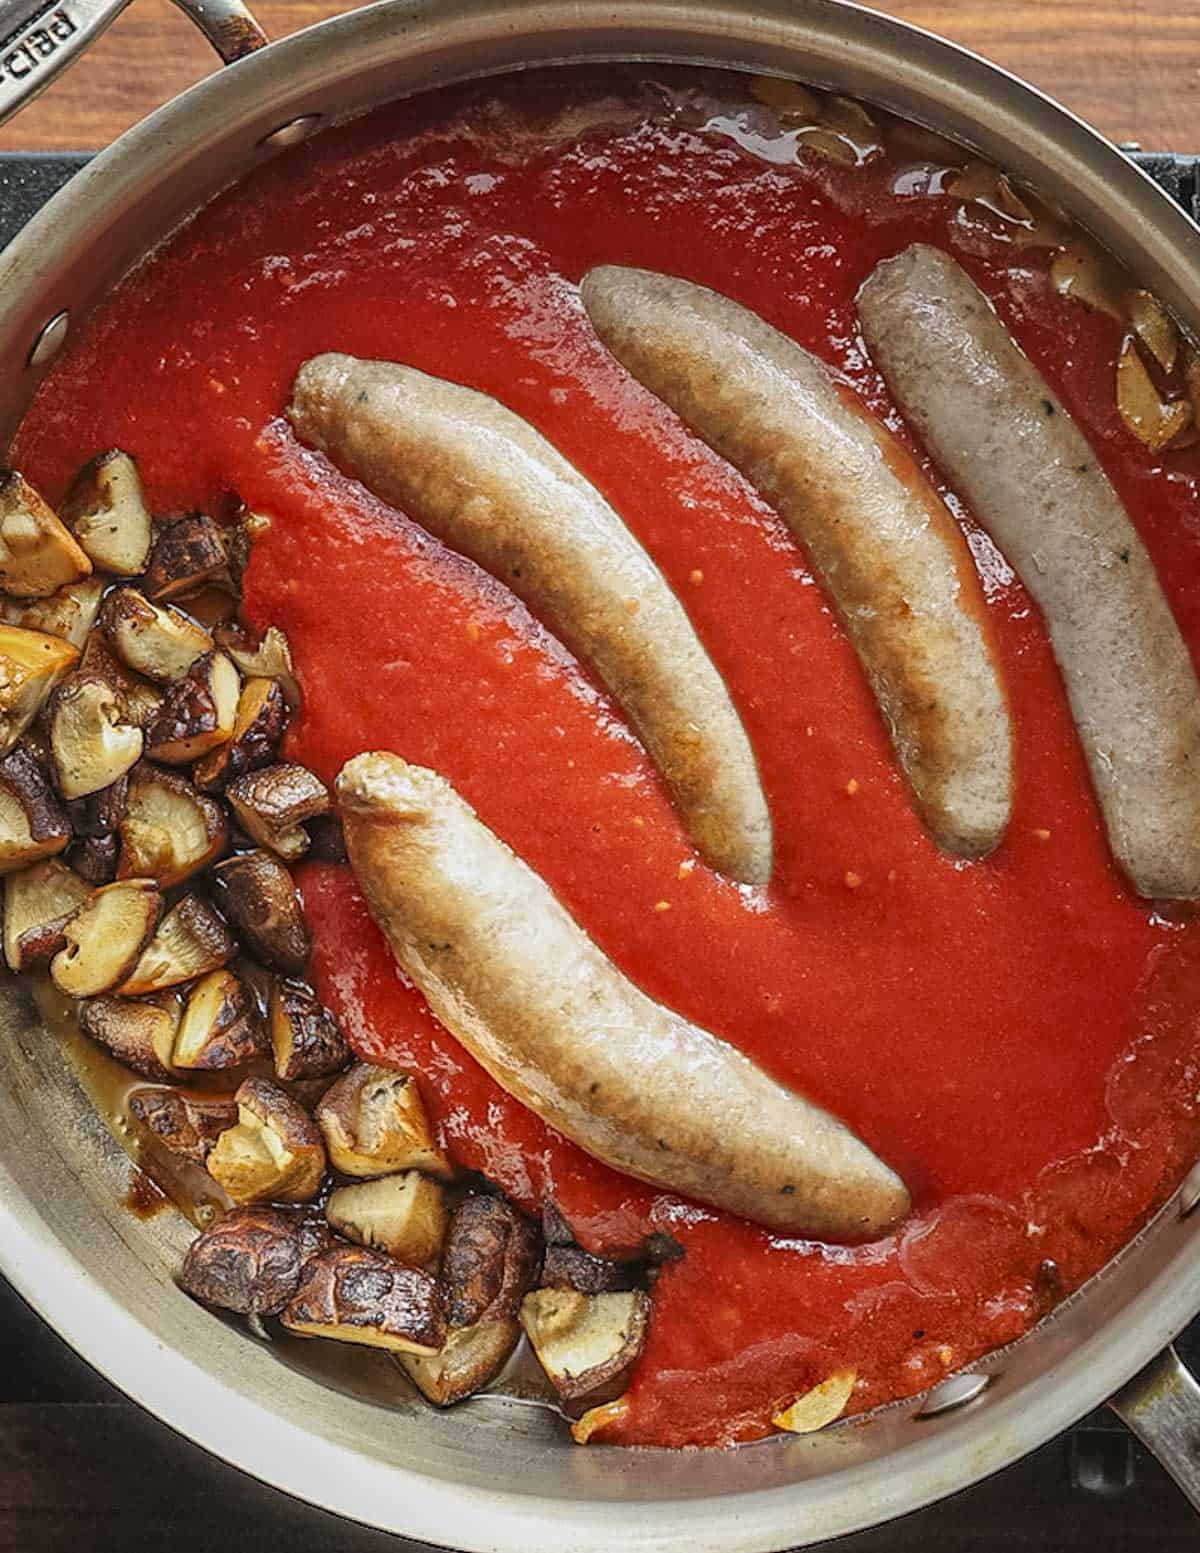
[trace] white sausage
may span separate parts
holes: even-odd
[[[966,857],[982,856],[997,845],[1009,818],[1012,796],[1011,732],[1007,702],[990,644],[982,594],[967,545],[952,517],[905,450],[816,357],[725,296],[672,277],[633,269],[601,267],[584,277],[581,296],[596,332],[621,363],[730,463],[775,507],[804,545],[851,638],[878,701],[922,819],[942,849]]]
[[[576,924],[543,881],[485,826],[444,778],[390,754],[369,752],[346,763],[336,788],[351,863],[372,911],[401,965],[443,1024],[507,1091],[590,1154],[633,1177],[745,1216],[779,1231],[861,1239],[878,1235],[908,1210],[908,1195],[901,1180],[835,1117],[776,1082],[733,1046],[649,998],[625,977]]]
[[[955,260],[932,247],[917,245],[879,265],[860,291],[859,310],[868,344],[902,409],[1022,579],[1043,613],[1117,862],[1142,896],[1187,899],[1200,895],[1200,695],[1192,662],[1144,545],[1082,431],[1001,323],[990,303]]]
[[[503,405],[481,393],[401,365],[330,354],[305,362],[296,379],[288,414],[298,433],[387,502],[408,509],[430,531],[501,579],[597,672],[624,708],[672,791],[685,825],[707,862],[737,880],[764,885],[772,867],[771,824],[752,749],[723,681],[661,573],[609,504],[537,431]]]

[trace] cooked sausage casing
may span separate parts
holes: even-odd
[[[803,544],[840,614],[875,694],[923,821],[941,848],[962,857],[981,857],[997,845],[1009,818],[1012,794],[1011,735],[1008,706],[990,643],[981,589],[966,542],[950,514],[906,451],[817,358],[731,299],[677,278],[635,269],[601,266],[584,277],[581,298],[598,335],[623,365],[739,471],[774,506]]]
[[[623,975],[578,926],[541,879],[484,825],[444,777],[387,753],[366,753],[348,762],[336,786],[350,860],[363,891],[402,968],[425,996],[433,1013],[507,1091],[594,1157],[641,1180],[745,1216],[776,1230],[857,1239],[878,1235],[906,1212],[909,1197],[901,1180],[838,1119],[775,1081],[737,1049],[646,996]]]
[[[1141,896],[1192,899],[1200,894],[1200,699],[1193,664],[1144,546],[1088,441],[1040,374],[1008,333],[989,302],[955,260],[933,247],[918,244],[879,265],[860,291],[859,310],[867,342],[902,409],[1023,580],[1043,614],[1117,862]]]
[[[288,413],[297,432],[388,503],[403,507],[438,537],[500,578],[597,673],[622,705],[672,790],[685,825],[707,863],[739,881],[764,885],[772,867],[771,822],[750,743],[725,687],[682,607],[653,561],[602,496],[529,424],[489,396],[401,365],[330,354],[305,362],[296,379]]]

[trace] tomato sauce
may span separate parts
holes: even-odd
[[[630,1413],[606,1438],[668,1444],[734,1442],[769,1432],[771,1414],[838,1367],[856,1368],[855,1412],[917,1390],[1026,1329],[1110,1257],[1175,1185],[1200,1140],[1200,929],[1134,898],[1113,866],[1042,622],[1021,585],[953,496],[979,565],[1017,729],[1017,799],[1007,839],[988,861],[964,865],[939,854],[918,823],[859,665],[791,535],[745,483],[609,358],[589,330],[575,287],[597,262],[659,268],[728,293],[819,354],[912,445],[859,337],[853,297],[874,263],[917,239],[946,247],[964,263],[1083,426],[1142,532],[1189,643],[1200,644],[1200,459],[1194,451],[1151,456],[1121,425],[1111,395],[1120,325],[1052,291],[1045,252],[1016,248],[987,210],[948,198],[903,136],[861,165],[842,165],[757,134],[736,111],[694,112],[684,76],[570,72],[475,86],[397,106],[332,131],[266,166],[197,216],[109,299],[44,385],[18,436],[13,459],[53,499],[85,456],[115,444],[137,455],[156,509],[211,505],[230,486],[272,518],[246,579],[247,613],[288,633],[306,698],[288,748],[328,780],[360,749],[384,747],[444,772],[635,982],[844,1117],[911,1185],[915,1211],[886,1241],[854,1249],[787,1239],[643,1187],[592,1161],[511,1100],[461,1051],[398,972],[346,869],[312,864],[301,876],[316,939],[315,980],[363,1056],[417,1070],[447,1147],[533,1211],[551,1191],[585,1245],[627,1251],[652,1227],[675,1235],[686,1252],[656,1283],[650,1340],[629,1391]],[[736,888],[698,862],[659,778],[609,698],[508,592],[295,442],[281,414],[297,366],[325,349],[403,361],[493,394],[540,429],[607,497],[660,564],[725,678],[755,747],[776,827],[776,873],[768,890]]]

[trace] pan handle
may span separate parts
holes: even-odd
[[[130,0],[0,0],[0,125],[38,95],[104,31],[126,7]],[[177,5],[199,26],[227,64],[265,45],[269,39],[241,0],[174,0]]]
[[[1110,1406],[1162,1465],[1198,1512],[1200,1512],[1200,1384],[1183,1364],[1173,1346],[1168,1346],[1110,1400]]]

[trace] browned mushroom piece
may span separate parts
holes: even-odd
[[[640,1285],[644,1271],[644,1263],[617,1261],[597,1256],[576,1245],[547,1246],[538,1283],[545,1288],[568,1288],[584,1294],[594,1294],[629,1291]]]
[[[36,961],[49,958],[64,946],[64,925],[91,893],[90,886],[58,858],[44,860],[9,875],[4,883],[3,934],[4,957],[10,969],[16,972],[28,970]]]
[[[310,837],[310,848],[306,856],[306,861],[339,864],[345,864],[349,861],[341,818],[335,812],[316,817],[305,825]]]
[[[183,1016],[176,1037],[172,1060],[175,1067],[186,1070],[219,1071],[243,1065],[267,1050],[266,1034],[250,996],[237,976],[223,967],[201,977],[189,991]]]
[[[80,799],[68,801],[65,806],[73,834],[77,837],[95,837],[113,835],[119,828],[127,811],[130,780],[126,775],[107,787],[89,794]]]
[[[405,1372],[427,1399],[437,1407],[449,1407],[480,1391],[496,1377],[513,1353],[521,1334],[520,1324],[514,1316],[479,1323],[449,1331],[444,1346],[432,1355],[400,1354],[397,1359]]]
[[[229,562],[230,573],[235,589],[240,593],[245,571],[249,563],[253,543],[271,528],[271,518],[249,507],[234,491],[226,493],[217,513]]]
[[[426,1266],[437,1261],[447,1229],[448,1216],[442,1184],[416,1170],[336,1188],[330,1195],[325,1212],[332,1229],[356,1243],[384,1251],[397,1260],[412,1266]]]
[[[54,690],[46,707],[45,722],[55,783],[65,799],[76,799],[109,787],[123,777],[141,757],[144,737],[141,728],[129,718],[123,699],[105,679],[85,673],[74,673]]]
[[[351,1059],[351,1051],[334,1017],[307,988],[294,982],[280,980],[274,987],[270,1003],[269,1018],[270,1038],[277,1076],[286,1081],[323,1077],[343,1069]]]
[[[102,679],[108,684],[124,707],[128,718],[144,730],[157,714],[164,697],[164,691],[152,681],[128,668],[112,651],[102,630],[95,630],[86,638],[77,673]]]
[[[282,1324],[293,1333],[376,1347],[396,1352],[436,1353],[445,1337],[436,1281],[424,1271],[402,1265],[379,1251],[350,1245],[333,1247],[312,1260],[297,1293],[282,1314]]]
[[[163,889],[180,883],[221,856],[228,843],[228,827],[222,806],[201,794],[181,775],[144,762],[131,772],[126,809],[119,823],[121,847],[118,873],[123,877],[153,877]]]
[[[246,678],[260,677],[277,680],[291,712],[299,711],[302,701],[300,687],[296,678],[289,644],[284,632],[270,625],[260,638],[256,640],[243,625],[227,624],[218,628],[216,634],[217,643],[231,658]]]
[[[259,677],[247,680],[242,688],[230,739],[199,761],[193,772],[193,780],[203,791],[216,791],[243,774],[266,765],[275,759],[289,716],[286,702],[277,682]]]
[[[0,874],[6,874],[64,850],[72,837],[67,816],[52,788],[46,768],[32,747],[20,743],[0,760]]]
[[[236,946],[221,917],[206,902],[194,895],[187,895],[176,904],[162,920],[120,991],[125,996],[143,995],[190,981],[227,963],[236,954]]]
[[[64,945],[51,962],[50,973],[55,985],[69,996],[84,998],[106,992],[126,982],[154,935],[162,907],[162,897],[152,880],[122,880],[96,889],[63,927]],[[147,985],[133,990],[149,992],[158,989]]]
[[[112,882],[116,879],[119,845],[117,836],[111,834],[78,839],[71,844],[64,855],[69,866],[93,888]]]
[[[74,839],[65,855],[67,863],[94,888],[110,882],[116,877],[119,845],[117,830],[125,814],[130,783],[127,776],[120,779],[109,787],[65,804]]]
[[[268,1079],[253,1077],[244,1080],[234,1095],[238,1106],[238,1124],[222,1134],[207,1160],[207,1170],[235,1203],[269,1200],[284,1202],[307,1202],[317,1195],[325,1175],[326,1157],[320,1137],[309,1116],[282,1088]]]
[[[101,628],[114,653],[127,668],[158,683],[169,684],[183,677],[198,658],[213,650],[213,638],[203,627],[172,605],[156,605],[133,587],[123,586],[106,595],[100,614]]]
[[[146,729],[147,754],[156,760],[177,766],[196,760],[230,739],[234,731],[240,687],[237,670],[223,653],[211,652],[200,656],[183,677],[171,684],[158,711]]]
[[[3,598],[0,602],[0,618],[12,625],[44,633],[64,640],[81,651],[96,621],[106,584],[105,579],[90,575],[42,599]]]
[[[442,1263],[443,1299],[449,1327],[468,1327],[486,1318],[493,1319],[515,1315],[522,1299],[536,1280],[542,1250],[536,1226],[502,1197],[480,1195],[468,1198],[454,1211],[446,1237]]]
[[[331,802],[328,789],[309,769],[294,763],[280,763],[247,773],[230,783],[226,790],[226,797],[242,827],[255,842],[284,859],[297,859],[309,849],[309,837],[302,827],[304,822],[327,811]]]
[[[361,1062],[332,1084],[319,1102],[315,1115],[334,1166],[347,1175],[364,1178],[388,1175],[413,1168],[446,1179],[454,1172],[434,1139],[415,1080],[408,1074]]]
[[[97,996],[86,999],[79,1005],[78,1018],[80,1032],[105,1047],[118,1062],[157,1084],[174,1083],[176,1076],[171,1065],[173,1045],[182,1009],[180,1000],[170,993],[145,1000],[132,1000],[114,996]]]
[[[319,1209],[299,1210],[297,1224],[297,1231],[299,1242],[302,1274],[306,1272],[311,1262],[318,1256],[330,1248],[343,1243],[335,1234],[323,1213]]]
[[[236,1207],[207,1229],[190,1245],[179,1280],[182,1289],[207,1305],[244,1314],[273,1315],[282,1310],[294,1296],[301,1281],[301,1261],[295,1216],[267,1206]]]
[[[77,649],[63,639],[43,632],[0,623],[0,754],[7,753],[30,725],[63,677],[72,669],[79,657]]]
[[[542,1288],[526,1295],[520,1307],[520,1320],[542,1368],[561,1398],[571,1402],[582,1398],[597,1401],[620,1392],[643,1347],[648,1329],[650,1300],[644,1291],[586,1295],[573,1290]]]
[[[203,1165],[221,1133],[235,1125],[238,1119],[237,1106],[232,1096],[156,1087],[138,1089],[129,1098],[129,1109],[138,1124],[164,1148],[181,1159]]]
[[[129,454],[113,448],[92,458],[77,474],[63,503],[62,516],[97,569],[114,575],[130,577],[138,575],[146,564],[151,538],[151,519],[136,462]]]
[[[53,511],[21,474],[9,468],[0,468],[0,589],[7,593],[23,597],[47,597],[89,575],[93,569],[90,560]]]
[[[157,525],[142,584],[147,595],[157,603],[190,597],[212,585],[231,587],[229,563],[221,529],[209,516],[198,512],[186,512],[163,519]]]
[[[229,857],[213,870],[212,881],[216,902],[247,949],[269,966],[287,975],[300,976],[305,969],[311,948],[311,936],[296,887],[288,870],[269,852],[258,850]]]

